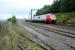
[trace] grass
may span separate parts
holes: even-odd
[[[26,48],[26,49],[35,50],[42,50],[42,48],[35,43],[32,42],[25,37],[21,37],[20,40],[22,42]]]
[[[72,12],[68,13],[57,13],[56,16],[57,19],[56,22],[61,22],[65,25],[71,24],[69,25],[74,26],[75,26],[75,12]]]
[[[34,43],[30,41],[25,37],[21,37],[21,39],[19,39],[20,36],[20,32],[23,31],[23,27],[22,29],[19,25],[15,24],[10,23],[12,22],[4,22],[0,21],[0,50],[20,50],[20,49],[17,44],[18,40],[18,38],[26,47],[26,49],[38,50],[42,50],[42,48],[35,43]]]
[[[17,38],[18,40],[19,34],[17,33],[21,32],[17,29],[21,29],[17,26],[12,24],[13,23],[5,22],[0,22],[0,27],[1,25],[0,30],[0,50],[19,50],[17,43]],[[17,32],[17,30],[18,30],[18,31]]]

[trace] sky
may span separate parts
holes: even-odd
[[[28,18],[30,13],[30,9],[39,9],[43,7],[45,5],[51,5],[53,2],[53,0],[0,0],[0,20],[3,20],[9,18],[13,15],[14,15],[18,18]]]

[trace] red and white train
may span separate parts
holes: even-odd
[[[53,14],[44,14],[44,15],[32,16],[32,19],[28,21],[36,22],[40,22],[51,23],[55,22],[56,18],[57,17]]]

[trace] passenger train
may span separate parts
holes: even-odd
[[[37,22],[41,22],[50,23],[54,23],[56,19],[56,16],[53,14],[43,14],[45,15],[41,15],[35,16],[36,15],[32,16],[32,19],[31,20],[27,20],[25,21]]]

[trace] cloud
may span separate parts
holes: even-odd
[[[30,9],[37,9],[41,8],[45,5],[51,5],[53,2],[53,0],[0,0],[0,15],[6,14],[10,14],[21,15],[28,15],[30,11]]]
[[[35,8],[33,7],[37,8],[41,7],[46,4],[52,4],[53,0],[9,0],[8,2],[10,5],[20,7],[18,6],[23,7],[24,6],[30,8],[28,7],[33,8]]]

